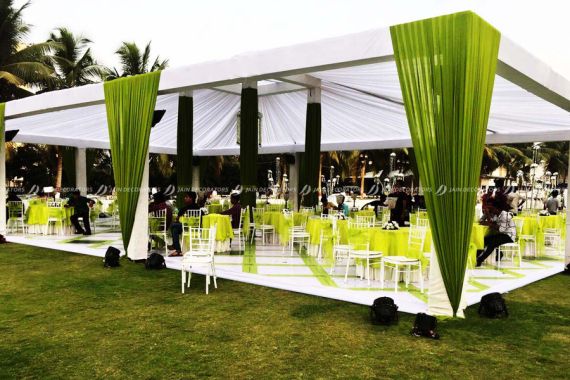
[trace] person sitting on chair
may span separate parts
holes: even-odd
[[[94,203],[93,201],[81,195],[79,190],[74,190],[66,205],[64,206],[65,208],[74,207],[74,214],[70,218],[70,220],[73,225],[75,229],[75,234],[91,235],[89,212],[90,207],[92,207]],[[84,228],[79,224],[78,219],[82,217]]]
[[[337,210],[342,212],[346,218],[347,217],[349,216],[349,212],[350,210],[348,205],[344,203],[345,199],[344,195],[338,195],[337,198]]]
[[[491,227],[491,232],[485,236],[484,241],[485,247],[483,251],[479,250],[477,253],[477,262],[476,266],[479,268],[484,261],[495,249],[501,245],[514,242],[516,237],[516,226],[513,220],[513,215],[503,208],[498,216],[494,219],[494,223]]]
[[[171,226],[172,244],[168,246],[169,251],[169,256],[181,256],[182,252],[180,242],[180,236],[182,235],[183,229],[182,223],[180,223],[179,218],[184,216],[187,211],[194,210],[200,210],[200,208],[196,202],[197,195],[194,191],[184,193],[184,206],[179,209],[177,217],[173,222]]]
[[[558,211],[560,208],[560,201],[558,198],[558,189],[557,191],[556,189],[552,191],[551,195],[547,200],[545,203],[545,208],[549,213],[551,215],[556,215]]]
[[[222,215],[230,215],[232,220],[231,219],[232,228],[235,229],[239,228],[240,221],[241,217],[241,206],[239,202],[239,194],[234,193],[230,196],[231,208],[220,213]]]

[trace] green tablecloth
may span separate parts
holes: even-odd
[[[73,208],[63,208],[65,207],[57,208],[48,208],[47,203],[42,201],[31,201],[26,211],[26,221],[28,225],[47,225],[48,221],[50,217],[56,218],[62,220],[65,226],[70,226],[70,218],[73,213]]]
[[[207,206],[208,212],[210,214],[219,214],[223,209],[223,208],[222,204],[216,203],[218,204],[211,204]]]
[[[427,231],[424,246],[422,252],[409,252],[408,245],[410,227],[402,227],[397,230],[384,230],[379,227],[374,227],[358,230],[366,230],[365,234],[355,229],[348,230],[348,220],[338,220],[337,223],[340,244],[349,244],[349,235],[352,241],[358,241],[357,234],[362,234],[363,238],[368,239],[370,243],[370,250],[382,252],[386,256],[393,256],[398,255],[422,259],[422,265],[428,264],[424,254],[431,252],[431,246],[432,238],[430,229]],[[321,231],[325,237],[323,245],[323,257],[328,262],[332,262],[332,222],[328,219],[312,218],[307,221],[307,231],[310,235],[310,244],[317,246],[320,242]],[[474,266],[476,251],[484,248],[484,237],[489,227],[473,224],[471,243],[469,250],[469,259]]]
[[[263,220],[258,219],[260,214],[254,217],[256,223],[261,224],[270,225],[275,228],[275,232],[279,238],[280,243],[283,245],[287,245],[289,241],[289,229],[294,225],[298,226],[302,224],[308,217],[306,214],[295,212],[292,219],[285,216],[282,212],[276,211],[267,211],[263,213]]]
[[[224,241],[233,238],[233,232],[229,215],[211,214],[202,217],[202,228],[209,228],[214,225],[217,225],[216,232],[216,241]]]

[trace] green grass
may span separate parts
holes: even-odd
[[[204,378],[397,378],[566,378],[570,372],[570,298],[568,294],[570,277],[559,275],[508,294],[506,298],[511,314],[507,320],[489,320],[479,318],[474,307],[467,309],[467,320],[447,320],[439,323],[440,341],[414,338],[408,335],[414,316],[401,314],[399,324],[390,328],[369,324],[367,307],[219,279],[218,288],[206,296],[204,292],[204,276],[194,275],[190,293],[181,294],[179,271],[146,271],[143,265],[124,262],[122,267],[112,270],[102,269],[102,259],[12,244],[0,246],[0,378]]]

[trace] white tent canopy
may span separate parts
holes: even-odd
[[[299,152],[304,150],[305,118],[307,99],[306,87],[320,86],[322,93],[322,150],[378,149],[411,146],[411,142],[389,33],[386,28],[293,46],[240,55],[227,60],[192,65],[163,71],[156,109],[166,109],[165,118],[151,131],[150,152],[176,154],[177,93],[194,90],[194,155],[240,154],[236,141],[236,124],[240,101],[240,84],[246,80],[259,80],[259,110],[262,114],[262,145],[259,153]],[[570,140],[570,82],[503,36],[501,40],[497,73],[488,128],[487,143]],[[82,147],[109,148],[102,83],[44,94],[7,103],[6,110],[7,130],[20,129],[15,141]]]

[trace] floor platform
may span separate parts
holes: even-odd
[[[411,283],[407,289],[402,282],[398,288],[398,292],[394,292],[394,283],[386,280],[385,287],[381,288],[380,281],[374,280],[368,286],[368,281],[357,277],[352,265],[346,283],[344,278],[345,266],[339,265],[331,275],[330,268],[322,265],[312,256],[296,253],[292,255],[278,246],[272,245],[262,246],[258,245],[249,247],[238,253],[236,243],[234,251],[223,254],[216,254],[216,265],[218,277],[242,282],[366,305],[372,304],[373,300],[382,296],[392,297],[398,305],[400,311],[410,313],[426,312],[427,308],[427,296],[430,283],[426,281],[425,292],[421,293],[417,283]],[[523,261],[520,267],[504,265],[501,270],[489,265],[471,271],[466,292],[468,306],[478,303],[483,295],[493,292],[507,292],[561,272],[564,268],[562,256],[549,256]],[[113,246],[123,251],[122,241],[119,233],[102,231],[90,236],[18,235],[11,235],[6,238],[10,242],[82,254],[103,257],[108,246]],[[181,270],[181,257],[166,257],[167,268]],[[203,289],[192,289],[192,291],[203,291]],[[172,291],[181,291],[178,287]]]

